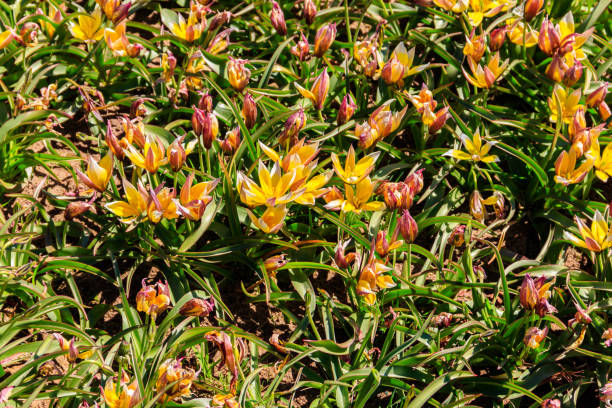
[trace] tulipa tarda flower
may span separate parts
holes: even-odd
[[[510,0],[469,0],[469,6],[472,11],[468,12],[468,18],[471,26],[476,27],[480,25],[484,17],[492,17],[503,11],[505,11],[515,4],[515,2]]]
[[[346,197],[340,197],[329,202],[325,206],[327,209],[336,211],[340,210],[344,212],[352,212],[359,214],[363,211],[380,211],[385,209],[385,203],[377,201],[370,201],[374,191],[374,185],[368,176],[357,183],[354,187],[349,184],[345,184],[345,193]]]
[[[469,37],[466,37],[466,43],[463,49],[463,55],[471,57],[477,64],[484,54],[486,50],[486,43],[484,35],[475,35],[475,29],[473,29]]]
[[[326,51],[328,50],[335,39],[337,31],[336,27],[336,23],[331,23],[320,28],[317,32],[315,37],[314,46],[314,55],[319,58],[323,56]]]
[[[131,6],[131,2],[123,3],[122,4],[122,0],[96,0],[96,2],[104,12],[107,18],[111,20],[115,24],[127,17],[129,10]]]
[[[220,142],[220,146],[223,151],[228,154],[232,154],[241,144],[240,131],[240,127],[236,127],[230,131],[226,133],[226,138]]]
[[[142,281],[142,287],[139,291],[136,296],[137,310],[145,313],[151,316],[154,321],[156,317],[170,307],[170,295],[167,283],[158,282],[154,285],[145,285],[145,278]]]
[[[49,2],[48,5],[48,11],[47,16],[49,20],[56,24],[60,24],[63,20],[63,16],[62,11],[65,10],[65,5],[61,4],[58,9],[53,3]],[[53,37],[55,30],[55,26],[52,24],[44,20],[40,20],[41,27],[46,33],[49,38]],[[0,44],[3,42],[0,38]]]
[[[415,240],[418,233],[418,225],[416,221],[411,215],[408,209],[403,209],[400,216],[397,221],[397,231],[401,234],[404,239],[406,243],[411,243]]]
[[[346,249],[351,240],[345,240],[347,241],[342,241],[338,243],[335,250],[334,261],[335,265],[339,268],[343,269],[348,268],[351,263],[355,262],[359,263],[359,254],[356,252],[352,252],[345,255]]]
[[[548,332],[548,326],[544,329],[540,329],[536,327],[532,327],[527,330],[523,340],[525,344],[528,348],[535,349],[539,347],[541,342],[545,339]]]
[[[368,262],[362,270],[357,284],[356,291],[364,300],[369,305],[374,305],[376,302],[376,294],[380,289],[394,287],[395,285],[391,276],[384,273],[392,270],[392,268],[388,267],[384,262],[376,258],[373,253],[372,253]]]
[[[555,163],[555,173],[556,171],[555,181],[566,186],[570,184],[580,183],[585,177],[593,165],[593,159],[588,157],[586,159],[577,169],[576,167],[576,163],[579,153],[575,146],[571,146],[569,151],[564,151],[560,154]]]
[[[355,41],[353,48],[353,56],[362,69],[365,75],[371,78],[378,78],[381,70],[383,68],[382,57],[378,48],[377,41],[377,34],[373,34],[369,39],[361,41]]]
[[[452,157],[461,160],[470,160],[476,162],[480,162],[489,163],[498,161],[500,159],[495,155],[490,155],[489,152],[491,148],[495,143],[494,141],[488,141],[483,145],[483,141],[478,130],[477,130],[471,140],[467,135],[463,134],[460,137],[467,153],[461,150],[455,149],[451,149],[442,155]]]
[[[276,1],[272,1],[273,6],[270,15],[271,24],[279,35],[284,36],[287,34],[287,28],[284,15],[282,10],[279,5]]]
[[[612,174],[612,142],[608,144],[602,153],[600,153],[600,146],[599,142],[596,138],[591,145],[590,153],[593,158],[594,162],[595,174],[601,181],[605,183]]]
[[[397,235],[393,234],[390,241],[387,238],[387,231],[382,231],[382,230],[377,233],[375,240],[375,247],[376,251],[380,256],[384,258],[391,252],[399,248],[403,245],[403,240],[397,240]]]
[[[335,172],[346,184],[355,184],[367,177],[374,168],[374,164],[380,155],[380,152],[374,152],[367,155],[360,159],[359,161],[355,162],[355,151],[352,145],[351,145],[347,153],[346,160],[344,166],[341,166],[338,156],[334,153],[331,154],[331,158]]]
[[[169,27],[172,34],[181,39],[188,42],[193,42],[201,37],[203,29],[202,25],[199,21],[194,13],[190,13],[186,21],[182,14],[178,14],[178,21],[174,23]]]
[[[129,384],[129,378],[124,370],[123,377],[119,382],[116,378],[107,380],[103,389],[101,389],[103,398],[105,403],[108,408],[131,408],[137,405],[142,400],[139,392],[137,379]]]
[[[313,0],[304,0],[304,5],[302,13],[303,18],[304,18],[309,25],[313,23],[317,12],[316,6]]]
[[[244,65],[249,61],[242,59],[236,59],[229,56],[229,62],[227,66],[228,79],[233,88],[238,92],[242,92],[242,90],[248,85],[251,75],[251,71]]]
[[[79,359],[86,359],[92,356],[94,351],[92,349],[79,353],[78,348],[75,343],[75,339],[74,337],[68,342],[61,334],[57,333],[53,333],[53,335],[58,342],[61,350],[68,352],[67,358],[69,362],[73,363]]]
[[[586,101],[587,105],[592,108],[596,107],[603,103],[608,92],[608,88],[609,86],[607,82],[605,82],[587,96]]]
[[[150,173],[155,173],[159,167],[168,163],[168,159],[166,156],[166,151],[164,146],[158,138],[151,135],[146,135],[144,147],[142,153],[131,145],[125,150],[125,154],[135,166],[145,169]]]
[[[528,274],[526,274],[520,287],[519,292],[519,300],[521,305],[526,309],[531,310],[535,309],[540,302],[549,298],[550,294],[549,289],[553,282],[546,282],[546,277],[541,277],[535,280]]]
[[[99,192],[104,192],[106,189],[112,175],[112,171],[114,162],[114,156],[110,151],[98,163],[90,156],[88,156],[88,164],[86,172],[84,173],[77,169],[76,172],[80,180],[89,187]]]
[[[514,44],[527,47],[528,48],[532,47],[538,44],[538,32],[532,29],[529,25],[525,25],[520,19],[512,18],[506,21],[507,27],[507,36],[510,41]]]
[[[329,76],[327,72],[327,67],[325,67],[321,74],[316,78],[310,90],[308,90],[296,83],[295,85],[298,90],[303,97],[311,100],[316,109],[321,110],[326,100],[329,89]]]
[[[300,39],[295,45],[291,47],[290,52],[302,61],[304,61],[308,57],[309,53],[309,44],[307,39],[300,30]]]
[[[589,250],[595,252],[600,252],[612,247],[612,230],[600,212],[596,209],[590,228],[580,219],[576,215],[575,222],[578,227],[580,234],[582,238],[579,238],[573,234],[568,232],[564,232],[564,237],[575,245]]]
[[[178,172],[183,166],[186,160],[187,155],[191,153],[195,147],[197,141],[193,140],[186,145],[181,144],[184,138],[184,135],[175,139],[169,146],[167,150],[167,156],[170,166],[174,172]]]
[[[194,112],[192,116],[192,126],[196,135],[200,137],[202,144],[206,149],[210,149],[219,132],[219,127],[218,120],[214,112],[207,111],[194,107]]]
[[[212,398],[211,403],[214,408],[239,408],[239,404],[236,399],[234,394],[230,393],[231,394],[217,394]]]
[[[358,146],[363,149],[367,149],[386,137],[399,128],[399,126],[408,108],[408,104],[399,112],[395,113],[391,111],[390,106],[393,101],[389,100],[384,103],[371,114],[366,124],[357,125],[355,129],[355,134],[359,141]]]
[[[251,207],[263,205],[270,207],[286,204],[294,200],[305,191],[302,189],[293,191],[290,189],[296,178],[296,169],[283,173],[279,162],[275,162],[270,171],[261,161],[259,162],[258,173],[259,185],[243,173],[239,172],[237,178],[237,186],[242,202]]]
[[[397,45],[386,64],[383,66],[381,75],[387,84],[396,84],[399,86],[403,86],[403,78],[410,76],[422,71],[428,67],[428,65],[413,66],[415,48],[413,48],[408,52],[403,42],[402,42]]]
[[[356,105],[351,95],[350,94],[346,94],[343,99],[340,105],[337,116],[337,125],[341,125],[345,123],[351,119],[356,109]]]
[[[223,359],[220,361],[219,368],[224,366],[231,372],[232,376],[230,387],[232,391],[235,391],[237,383],[239,370],[239,364],[246,354],[246,346],[243,340],[239,338],[232,339],[226,332],[212,331],[204,336],[206,340],[215,344],[219,349]]]
[[[451,11],[457,14],[461,13],[467,10],[469,6],[469,0],[433,0],[437,6],[442,8],[447,11]]]
[[[230,37],[231,32],[235,30],[233,28],[229,28],[222,31],[215,36],[208,46],[207,51],[211,54],[216,55],[222,52],[227,49],[230,43]]]
[[[179,214],[178,206],[175,198],[176,194],[176,190],[160,186],[154,190],[149,188],[149,200],[147,210],[147,214],[149,221],[156,223],[160,222],[162,218],[171,219],[178,218]]]
[[[183,305],[179,310],[179,314],[183,316],[192,316],[205,317],[212,313],[214,309],[215,303],[212,297],[207,299],[192,298]]]
[[[194,176],[191,173],[187,178],[181,190],[179,198],[180,205],[178,207],[178,211],[187,218],[191,220],[199,220],[202,216],[207,206],[212,200],[212,196],[210,195],[220,180],[217,179],[207,182],[198,183],[192,186]]]
[[[557,103],[557,98],[561,109],[561,117],[564,123],[568,124],[572,121],[577,110],[584,106],[579,103],[581,96],[581,89],[579,88],[569,94],[561,85],[555,85],[552,96],[548,98],[548,104],[550,111],[549,121],[555,123],[559,114]]]
[[[148,201],[149,199],[148,194],[140,182],[138,184],[138,188],[134,187],[131,183],[124,179],[123,184],[125,195],[127,201],[115,201],[107,203],[105,207],[110,211],[121,218],[123,222],[130,222],[135,220],[143,214],[147,209]]]
[[[304,127],[306,123],[306,116],[303,109],[301,107],[298,111],[289,116],[289,118],[285,121],[284,125],[283,130],[279,136],[279,143],[282,144],[289,143],[287,144],[292,145],[297,142],[299,133]]]
[[[500,56],[498,51],[489,61],[485,67],[475,62],[469,57],[467,58],[472,74],[473,75],[468,74],[466,70],[462,67],[465,78],[473,85],[478,88],[491,88],[496,81],[508,65],[509,60],[504,61],[500,66]]]
[[[193,381],[198,374],[192,369],[188,368],[183,368],[180,360],[174,360],[168,359],[159,368],[157,372],[157,379],[155,385],[155,389],[158,393],[163,392],[160,398],[160,402],[174,401],[190,395]]]
[[[116,25],[114,29],[108,28],[104,29],[104,37],[107,44],[115,56],[125,56],[134,57],[138,56],[143,48],[141,44],[131,44],[128,40],[126,34],[126,22],[123,21],[117,25]]]
[[[249,210],[247,212],[251,220],[256,227],[265,233],[275,233],[279,231],[283,226],[284,219],[288,211],[285,205],[279,205],[275,207],[267,207],[262,216],[258,218],[254,213]]]
[[[91,15],[79,15],[77,18],[78,23],[71,23],[70,30],[74,38],[78,39],[87,43],[91,43],[96,42],[102,39],[104,35],[104,30],[102,27],[102,16],[100,8],[96,8]]]
[[[255,125],[257,120],[257,106],[255,101],[253,97],[250,93],[246,93],[244,99],[243,106],[241,111],[241,115],[245,122],[245,124],[248,129],[252,129]]]

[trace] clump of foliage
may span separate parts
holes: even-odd
[[[609,406],[612,400],[611,326],[612,230],[610,224],[612,152],[608,90],[612,29],[608,1],[427,0],[247,1],[18,0],[0,3],[0,194],[0,407],[383,407],[562,407]]]

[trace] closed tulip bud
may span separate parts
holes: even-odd
[[[612,116],[612,111],[605,101],[599,104],[598,108],[600,115],[600,116],[603,121],[607,121],[610,116]]]
[[[185,136],[181,136],[174,141],[169,147],[167,151],[168,159],[172,170],[176,172],[180,171],[186,160],[186,152],[184,148],[181,144]]]
[[[316,6],[313,0],[304,0],[303,18],[304,18],[309,25],[313,23],[317,12]]]
[[[235,59],[229,56],[229,62],[227,67],[228,77],[229,81],[232,86],[237,92],[241,92],[248,84],[250,79],[251,73],[249,69],[245,67],[247,60],[241,59]]]
[[[196,298],[191,299],[184,304],[179,311],[179,314],[183,316],[192,316],[205,317],[209,315],[214,309],[215,303],[212,297],[207,300]]]
[[[135,118],[143,116],[147,113],[146,109],[144,105],[146,98],[137,98],[132,104],[130,108],[130,113],[132,118]]]
[[[231,19],[232,13],[228,11],[224,11],[216,14],[211,20],[209,26],[209,32],[211,32],[215,30],[225,24],[229,23]]]
[[[283,12],[279,5],[276,1],[272,2],[273,7],[270,15],[270,19],[273,26],[279,35],[284,36],[287,34],[287,28]]]
[[[386,62],[382,70],[381,75],[384,81],[388,84],[393,84],[397,83],[402,79],[404,71],[404,67],[397,57],[393,56],[390,60]]]
[[[71,220],[86,212],[92,207],[90,202],[79,201],[77,202],[72,202],[67,205],[64,215],[66,220]]]
[[[241,142],[240,135],[240,128],[236,126],[232,131],[228,132],[225,139],[220,144],[221,149],[226,153],[230,154],[234,152],[239,146]]]
[[[448,114],[449,108],[448,106],[441,109],[435,114],[435,118],[432,124],[428,128],[429,133],[434,134],[440,130],[445,124],[448,119],[451,116],[449,112]]]
[[[536,16],[543,6],[544,0],[527,0],[525,4],[524,13],[525,20],[529,22],[531,20]]]
[[[604,101],[608,91],[608,83],[604,82],[603,84],[590,94],[587,96],[586,101],[587,105],[592,108],[600,105]]]
[[[219,132],[219,128],[218,121],[214,113],[210,112],[205,112],[203,116],[202,129],[202,134],[201,134],[203,146],[207,149],[210,149]]]
[[[450,245],[452,245],[456,247],[461,247],[464,245],[465,241],[465,230],[466,226],[464,225],[457,225],[453,230],[447,242]]]
[[[418,226],[415,220],[410,214],[408,210],[403,210],[401,217],[398,220],[397,228],[404,239],[406,243],[411,243],[415,240],[418,233]]]
[[[245,124],[248,129],[252,129],[256,123],[257,117],[257,107],[254,99],[250,93],[246,93],[243,104],[242,111],[241,111]]]
[[[571,87],[576,84],[581,77],[583,72],[583,64],[579,61],[575,61],[573,66],[566,71],[563,78],[563,82],[565,86]]]
[[[565,75],[568,69],[568,67],[564,60],[564,57],[558,54],[553,57],[551,63],[547,66],[546,73],[547,77],[553,81],[557,82],[561,82]]]
[[[315,38],[314,49],[314,54],[319,58],[323,56],[325,52],[329,49],[331,45],[334,41],[337,33],[336,23],[332,23],[322,27],[317,31]]]
[[[483,199],[481,195],[478,190],[475,190],[471,196],[470,201],[470,212],[472,216],[475,219],[480,222],[484,221],[486,216],[486,212],[483,203]]]
[[[300,131],[302,130],[306,123],[306,117],[304,112],[301,107],[297,112],[291,115],[286,121],[284,125],[284,129],[279,137],[279,142],[284,143],[288,141],[292,146],[297,141],[297,137]]]
[[[519,299],[520,303],[524,308],[529,310],[534,309],[539,300],[539,296],[538,291],[536,287],[535,282],[530,276],[529,274],[526,274],[520,287],[519,292]]]
[[[213,99],[211,95],[207,93],[202,93],[197,107],[205,112],[212,112],[213,108]]]
[[[490,36],[489,47],[492,52],[498,51],[503,45],[505,41],[507,29],[506,25],[505,27],[498,28],[491,31]]]
[[[408,209],[412,206],[413,200],[413,195],[409,187],[406,183],[399,183],[383,182],[376,193],[382,195],[388,209],[392,210],[395,209]]]
[[[560,45],[560,36],[553,24],[546,17],[543,21],[539,32],[538,41],[538,45],[541,51],[542,51],[551,57],[555,53]]]
[[[366,122],[362,124],[357,124],[354,131],[355,135],[358,139],[358,146],[363,149],[367,149],[376,144],[380,137],[378,132],[375,127],[370,126],[369,122]]]
[[[300,59],[300,61],[303,61],[308,57],[309,53],[309,44],[307,38],[304,36],[303,32],[300,32],[301,38],[290,50],[291,53]]]
[[[274,277],[278,269],[282,267],[288,263],[288,261],[285,254],[275,255],[264,260],[264,266],[267,273]]]
[[[203,126],[202,124],[204,120],[204,114],[206,113],[204,110],[197,108],[194,107],[194,112],[192,116],[192,127],[194,131],[197,136],[201,136],[202,134]]]
[[[343,99],[338,112],[337,119],[337,125],[341,125],[345,123],[350,120],[354,113],[356,109],[356,105],[351,95],[350,94],[346,94]]]
[[[346,240],[348,241],[340,242],[336,247],[334,259],[334,262],[338,268],[344,269],[348,267],[351,263],[351,262],[355,261],[356,253],[354,252],[345,255],[346,248],[350,242],[350,240]]]
[[[125,153],[119,141],[115,136],[112,130],[110,121],[107,121],[107,129],[106,134],[105,141],[107,145],[111,151],[119,160],[123,160],[125,156]]]
[[[404,182],[408,185],[412,194],[414,195],[419,194],[422,190],[424,186],[424,177],[423,175],[424,169],[420,169],[407,176]]]

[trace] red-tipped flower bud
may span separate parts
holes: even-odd
[[[287,28],[283,12],[279,5],[276,1],[272,1],[273,6],[272,10],[270,14],[270,19],[273,26],[279,35],[284,36],[287,34]]]
[[[284,125],[284,129],[279,137],[279,142],[284,143],[288,141],[292,146],[297,141],[297,137],[300,131],[302,130],[306,123],[306,117],[303,109],[300,108],[297,112],[291,115],[286,121]]]
[[[209,315],[214,309],[214,300],[211,296],[208,300],[196,298],[192,298],[183,305],[179,311],[179,314],[183,316],[192,316],[205,317]]]
[[[199,109],[200,109],[206,112],[212,112],[213,108],[213,99],[211,95],[207,93],[202,93],[198,104]]]
[[[527,0],[525,4],[524,13],[525,20],[529,22],[531,20],[536,16],[543,6],[544,0]]]
[[[411,243],[415,240],[418,233],[418,226],[415,220],[410,214],[408,210],[403,210],[401,217],[398,220],[397,228],[404,239],[406,243]]]
[[[590,94],[586,97],[586,102],[589,107],[595,107],[600,105],[604,101],[608,91],[608,83],[604,82],[603,84]]]
[[[313,23],[317,12],[316,6],[313,0],[304,0],[303,18],[304,18],[309,25]]]
[[[215,30],[225,24],[229,23],[231,19],[232,13],[228,11],[224,11],[216,14],[211,20],[209,26],[208,31],[211,32]]]
[[[257,107],[254,99],[250,93],[246,93],[243,104],[242,111],[241,111],[245,124],[248,129],[252,129],[256,123],[257,117]]]
[[[335,39],[337,31],[336,27],[336,23],[332,23],[322,27],[317,31],[315,38],[314,49],[314,53],[318,58],[322,57],[327,50],[328,50]]]
[[[181,136],[174,140],[168,148],[167,153],[170,165],[173,171],[177,172],[181,169],[184,164],[186,160],[186,153],[184,148],[181,144],[185,136]]]
[[[505,41],[507,29],[506,25],[503,27],[494,29],[490,34],[489,48],[493,52],[498,51],[503,45]]]
[[[232,130],[226,134],[226,139],[221,142],[220,145],[221,148],[225,153],[230,154],[234,152],[239,146],[241,142],[240,133],[240,129],[241,128],[237,127]]]
[[[337,125],[341,125],[345,123],[350,120],[354,113],[356,109],[356,105],[351,95],[350,94],[346,94],[343,99],[340,106],[337,117]]]

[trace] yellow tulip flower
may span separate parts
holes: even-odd
[[[462,143],[467,151],[467,153],[461,150],[451,149],[442,155],[452,157],[461,160],[471,160],[475,162],[481,162],[488,163],[495,162],[499,160],[498,156],[488,154],[491,148],[496,143],[489,141],[483,145],[481,137],[478,130],[477,130],[471,140],[467,135],[463,134],[461,136]]]
[[[126,33],[126,22],[124,20],[113,29],[107,28],[104,31],[104,38],[109,48],[113,51],[113,55],[118,56],[124,56],[135,57],[139,54],[143,47],[139,44],[131,44],[127,38]]]
[[[178,15],[178,19],[177,23],[172,24],[170,28],[171,33],[177,37],[188,42],[193,42],[201,37],[202,33],[202,25],[199,23],[195,14],[190,13],[186,22],[184,18],[181,14]]]
[[[270,171],[260,160],[258,170],[259,185],[243,173],[239,171],[238,176],[237,186],[242,202],[251,207],[255,207],[261,205],[272,207],[286,204],[293,201],[303,193],[304,189],[292,191],[290,189],[295,180],[296,174],[295,170],[283,174],[279,163],[276,161]]]
[[[90,15],[79,15],[77,19],[79,23],[72,23],[70,26],[70,30],[73,36],[78,39],[87,43],[96,42],[103,38],[104,34],[104,30],[102,27],[102,16],[100,8],[96,8],[94,12]]]
[[[105,206],[109,211],[122,218],[122,221],[129,222],[134,220],[142,215],[147,210],[148,194],[140,182],[137,188],[135,187],[124,178],[123,183],[125,194],[127,201],[115,201],[107,203]]]
[[[192,186],[194,176],[191,173],[187,178],[181,190],[179,198],[180,205],[179,210],[184,216],[192,220],[199,220],[202,216],[206,207],[212,200],[211,193],[219,182],[219,178],[211,181],[198,183]]]
[[[534,46],[538,44],[538,32],[533,29],[527,25],[525,29],[525,24],[521,21],[513,18],[506,21],[508,27],[507,36],[510,41],[515,44],[522,46],[524,40],[525,47],[529,48]]]
[[[353,212],[357,214],[361,213],[363,211],[380,211],[385,209],[385,203],[377,201],[369,201],[374,191],[374,185],[368,176],[357,183],[354,190],[352,185],[345,184],[345,192],[346,198],[340,197],[327,203],[324,207],[330,210],[341,210],[344,212]]]
[[[99,163],[94,160],[90,155],[88,158],[88,166],[86,172],[84,173],[77,169],[76,171],[78,176],[85,185],[100,192],[104,192],[106,189],[112,175],[112,170],[114,161],[114,157],[110,151],[109,151],[106,156],[101,159]]]
[[[174,401],[180,398],[188,396],[191,394],[191,386],[196,376],[196,372],[190,368],[183,368],[180,360],[175,360],[167,359],[159,368],[157,374],[157,379],[155,384],[155,388],[158,393],[163,391],[163,395],[159,398],[161,402]]]
[[[287,213],[287,210],[284,204],[274,207],[267,207],[263,215],[259,218],[248,209],[247,212],[251,220],[256,227],[261,230],[265,233],[276,233],[281,229],[283,225],[283,221]]]
[[[600,153],[600,148],[599,141],[596,139],[592,141],[590,153],[594,160],[595,173],[598,178],[605,183],[608,179],[609,176],[612,176],[612,143],[609,143],[604,150],[603,153]]]
[[[365,302],[369,305],[375,304],[377,291],[382,288],[388,288],[396,286],[391,276],[384,273],[393,269],[389,267],[382,261],[375,258],[373,254],[361,273],[356,287],[357,294],[363,296]]]
[[[159,187],[155,190],[150,189],[149,194],[149,201],[147,211],[147,215],[150,221],[154,223],[160,222],[162,218],[171,219],[179,218],[178,206],[175,198],[176,194],[174,189],[164,187],[159,192]]]
[[[498,51],[489,61],[487,65],[483,68],[480,64],[478,64],[468,56],[468,62],[473,75],[468,74],[466,70],[462,68],[465,77],[471,84],[478,88],[491,88],[495,82],[506,68],[510,60],[505,60],[500,66],[500,56]]]
[[[120,380],[120,384],[116,384],[114,380],[108,379],[102,391],[102,395],[105,403],[108,408],[128,408],[136,406],[140,402],[141,398],[139,393],[137,379],[128,385],[129,378],[125,372],[123,372],[124,377]]]
[[[581,239],[566,231],[564,233],[564,238],[570,241],[575,245],[596,252],[600,252],[609,248],[612,247],[612,232],[609,227],[608,224],[600,212],[596,209],[590,228],[588,228],[584,222],[576,216],[575,221],[580,233],[582,239]]]
[[[583,105],[579,104],[581,93],[581,88],[577,89],[571,93],[568,93],[561,85],[557,84],[554,88],[552,96],[548,98],[548,104],[550,111],[549,121],[555,123],[559,113],[558,111],[556,98],[559,99],[561,110],[561,116],[564,123],[568,124],[572,121],[577,110],[583,107]]]
[[[556,171],[555,181],[566,186],[570,184],[573,184],[581,182],[593,166],[593,159],[587,156],[587,160],[581,164],[577,169],[576,166],[576,160],[579,155],[576,147],[571,145],[569,152],[564,151],[560,154],[555,163],[555,173]]]
[[[341,166],[338,156],[334,153],[331,154],[331,158],[335,172],[346,184],[354,184],[358,183],[368,176],[374,168],[374,164],[379,156],[381,152],[373,152],[362,158],[355,164],[355,152],[352,144],[347,154],[344,167]]]
[[[467,10],[469,6],[469,0],[434,0],[434,4],[442,8],[447,11],[451,11],[458,14],[463,12]]]
[[[333,174],[333,170],[330,169],[312,178],[304,183],[303,186],[304,192],[300,196],[296,198],[295,202],[299,204],[306,205],[315,205],[315,199],[320,197],[327,193],[330,189],[329,187],[325,188],[324,186],[328,183],[331,178]]]
[[[165,152],[165,148],[160,140],[148,134],[145,138],[145,142],[143,150],[143,154],[131,145],[125,150],[125,154],[132,162],[132,163],[138,167],[145,169],[150,173],[155,173],[160,166],[165,165],[168,161]]]
[[[396,84],[402,85],[402,79],[422,71],[427,68],[430,64],[415,66],[412,65],[414,60],[415,48],[413,48],[407,51],[403,41],[396,46],[389,59],[382,69],[382,76],[387,84]]]

